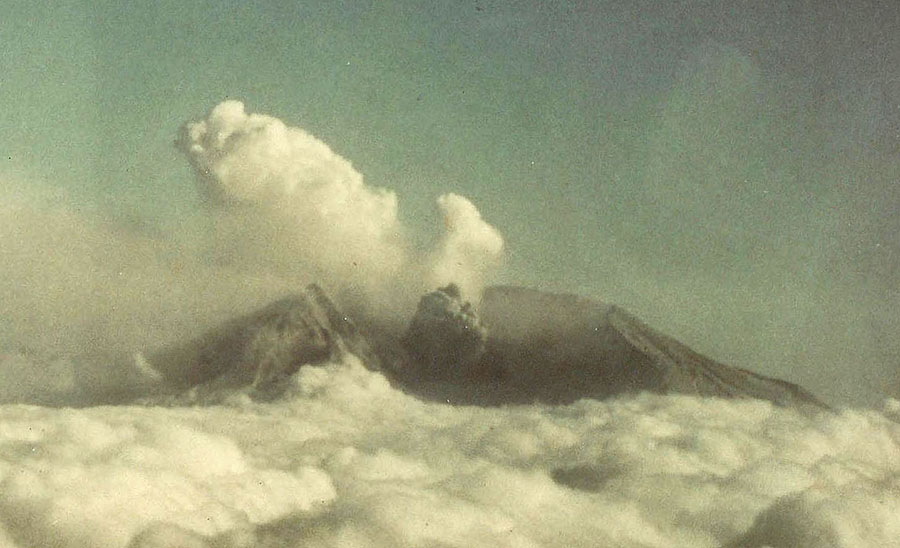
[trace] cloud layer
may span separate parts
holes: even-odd
[[[718,547],[722,546],[897,547],[900,524],[900,406],[892,401],[883,412],[849,410],[810,418],[761,402],[646,395],[603,402],[585,400],[565,407],[527,406],[485,409],[422,402],[391,388],[383,376],[367,371],[352,357],[345,363],[302,369],[296,376],[291,399],[273,404],[252,404],[237,394],[227,406],[200,408],[111,407],[71,410],[0,406],[0,547],[19,548],[53,545],[64,547],[158,547],[176,544],[207,547],[360,546],[515,546]]]

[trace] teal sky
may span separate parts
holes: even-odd
[[[434,222],[434,197],[449,190],[468,196],[507,239],[507,263],[498,280],[574,292],[621,304],[660,328],[723,361],[797,381],[830,398],[860,401],[900,393],[900,275],[898,269],[900,183],[900,5],[893,1],[805,2],[674,1],[670,2],[196,2],[10,2],[0,21],[0,142],[6,178],[64,188],[72,199],[165,225],[188,220],[199,203],[187,162],[172,144],[179,127],[228,97],[243,100],[249,111],[269,114],[311,132],[353,163],[371,185],[389,187],[399,195],[402,221],[426,234]]]

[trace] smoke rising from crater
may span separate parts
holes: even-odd
[[[214,216],[213,248],[217,260],[251,269],[268,269],[288,277],[323,280],[340,288],[353,287],[369,296],[390,296],[378,304],[393,301],[400,286],[417,294],[428,287],[455,281],[470,295],[477,296],[486,276],[497,267],[504,242],[498,231],[484,221],[475,206],[466,198],[452,193],[440,196],[437,201],[445,228],[435,251],[425,252],[412,248],[407,230],[398,219],[398,201],[395,192],[367,185],[351,163],[308,132],[266,115],[246,113],[242,102],[226,101],[213,108],[206,119],[186,125],[178,142],[189,158]]]

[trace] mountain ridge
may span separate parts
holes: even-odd
[[[493,345],[503,344],[522,347],[538,338],[543,368],[557,371],[561,362],[567,359],[581,366],[574,369],[587,383],[581,387],[584,393],[605,397],[619,393],[645,390],[658,393],[679,393],[721,397],[751,397],[768,400],[779,405],[808,405],[825,408],[825,404],[809,392],[795,384],[724,364],[695,351],[674,338],[651,327],[619,306],[567,293],[553,293],[514,286],[494,286],[486,289],[481,301],[482,318],[493,338]],[[568,393],[559,390],[555,398],[566,401],[578,398],[578,389]],[[547,375],[536,375],[531,378],[553,385],[558,383]],[[488,347],[493,346],[489,334]]]
[[[354,354],[369,369],[380,370],[380,360],[353,321],[339,310],[319,285],[312,283],[301,291],[283,297],[262,308],[223,323],[195,339],[150,354],[145,361],[161,376],[163,393],[187,393],[191,399],[215,399],[236,390],[245,390],[256,399],[271,399],[279,396],[286,381],[304,365],[314,365],[337,360],[348,353]]]
[[[417,314],[427,314],[424,323],[414,316],[405,335],[384,330],[373,337],[338,308],[321,287],[313,283],[301,291],[278,300],[261,309],[223,323],[196,339],[148,355],[144,369],[149,367],[162,378],[163,392],[189,394],[191,400],[208,396],[215,400],[238,389],[261,401],[277,398],[299,367],[328,363],[354,353],[367,368],[383,372],[396,386],[423,399],[469,405],[564,404],[583,398],[601,399],[644,391],[662,394],[678,393],[709,397],[765,399],[781,406],[828,407],[798,385],[717,362],[651,327],[618,306],[570,294],[559,294],[513,286],[487,287],[476,310],[448,286],[424,296]],[[377,330],[378,322],[365,317],[360,324]],[[448,322],[440,321],[440,307],[448,307]],[[464,357],[454,357],[458,344],[466,348]],[[428,344],[436,353],[428,361]]]

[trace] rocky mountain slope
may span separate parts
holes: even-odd
[[[482,320],[489,331],[486,351],[480,362],[482,376],[495,379],[496,384],[508,392],[518,392],[522,400],[531,398],[552,403],[567,402],[583,397],[603,398],[618,394],[645,391],[657,393],[678,393],[731,398],[744,397],[768,400],[780,405],[801,405],[824,406],[812,394],[793,384],[722,364],[695,352],[688,347],[650,327],[618,307],[570,295],[554,294],[516,287],[491,287],[485,293],[480,307]]]
[[[155,371],[161,378],[164,392],[176,392],[190,390],[203,396],[239,389],[247,390],[254,398],[263,399],[279,396],[285,381],[303,365],[314,365],[338,359],[347,352],[357,356],[369,369],[380,369],[379,359],[352,320],[341,312],[319,286],[313,284],[298,293],[279,300],[254,313],[233,320],[210,331],[200,338],[175,347],[154,353],[147,357],[145,366]]]
[[[228,322],[194,341],[149,355],[139,366],[162,378],[160,385],[169,393],[214,394],[241,390],[260,400],[279,396],[287,381],[301,366],[329,362],[347,353],[357,355],[368,368],[385,372],[393,382],[420,397],[460,404],[491,405],[540,402],[551,404],[569,403],[581,398],[602,398],[643,391],[734,398],[759,398],[781,405],[824,407],[815,397],[794,384],[721,364],[656,331],[617,307],[577,297],[514,287],[489,287],[478,309],[463,301],[454,285],[426,294],[404,334],[379,333],[373,345],[348,316],[342,313],[318,286],[311,285],[302,292],[278,301],[257,312]]]

